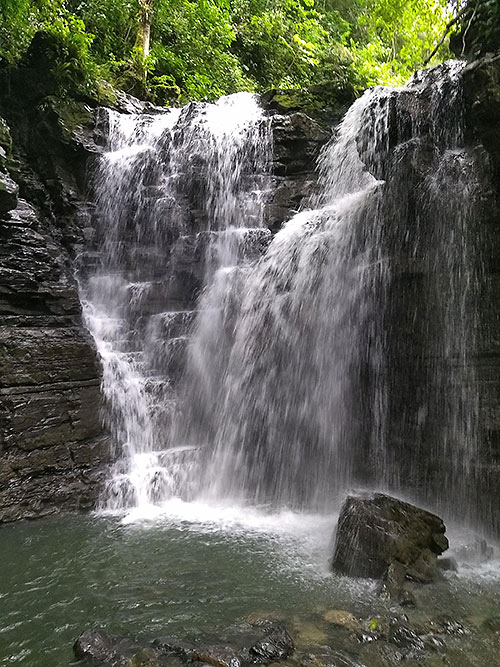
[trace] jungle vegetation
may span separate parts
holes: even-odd
[[[111,85],[161,104],[177,104],[192,100],[213,99],[221,95],[242,90],[262,91],[269,88],[304,89],[325,84],[357,92],[373,84],[398,84],[404,82],[419,66],[435,64],[450,56],[450,35],[456,51],[467,51],[467,32],[480,44],[486,30],[495,41],[498,16],[498,0],[469,0],[469,4],[454,4],[447,0],[0,0],[0,66],[15,66],[30,56],[34,38],[38,35],[38,49],[49,49],[52,66],[61,89],[71,89],[91,95],[103,95]]]

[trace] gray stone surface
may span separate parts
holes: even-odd
[[[437,384],[438,372],[445,378],[453,378],[453,370],[438,347],[431,344],[441,337],[442,316],[438,313],[441,296],[435,289],[438,280],[445,282],[447,268],[433,253],[433,232],[442,224],[431,212],[422,228],[422,217],[411,212],[418,204],[418,198],[432,154],[427,144],[404,144],[404,136],[397,150],[398,166],[406,176],[408,223],[400,236],[387,234],[388,250],[391,254],[392,282],[385,315],[388,349],[388,412],[386,441],[389,448],[389,461],[399,461],[399,481],[394,481],[394,488],[413,487],[412,492],[421,502],[431,503],[438,499],[442,510],[496,535],[500,534],[500,497],[498,484],[500,469],[500,236],[499,231],[500,183],[500,60],[487,57],[467,66],[463,73],[464,143],[455,182],[441,197],[450,201],[452,212],[454,195],[459,200],[461,193],[454,190],[461,181],[461,170],[468,170],[473,161],[475,168],[475,182],[470,183],[467,237],[457,234],[454,246],[457,257],[468,250],[473,256],[472,287],[474,298],[466,307],[474,313],[472,342],[462,374],[470,418],[474,423],[469,430],[474,442],[462,443],[455,433],[446,446],[444,430],[454,418],[450,399],[459,400],[450,380]],[[467,464],[455,464],[463,446],[473,452]],[[425,119],[425,94],[419,99],[420,109],[410,108]],[[452,215],[443,221],[452,229],[456,222]]]
[[[106,116],[74,101],[44,98],[37,107],[30,99],[29,104],[20,96],[6,108],[8,123],[0,118],[0,442],[0,521],[42,515],[52,511],[91,506],[97,496],[110,446],[101,423],[100,367],[92,340],[83,326],[74,273],[84,274],[101,257],[87,249],[96,233],[93,222],[97,213],[90,204],[85,204],[88,170],[106,132]],[[172,382],[182,374],[188,333],[205,273],[206,249],[217,231],[207,232],[200,201],[204,188],[197,188],[205,156],[193,156],[192,169],[175,215],[183,216],[187,234],[166,239],[171,247],[171,273],[165,281],[163,261],[154,247],[141,246],[137,251],[152,270],[151,287],[135,301],[143,327],[152,326],[155,315],[175,306],[183,315],[168,323],[158,323],[165,329],[162,345],[155,350],[150,365],[167,359]],[[275,115],[272,120],[274,137],[273,184],[266,206],[266,221],[275,232],[312,191],[315,183],[314,167],[317,154],[331,133],[302,113]],[[250,232],[240,240],[245,257],[255,259],[266,250],[271,238],[269,230]],[[119,100],[120,111],[141,111],[143,104],[126,96]],[[164,397],[166,424],[169,417],[169,396]],[[151,202],[163,195],[151,187]],[[169,210],[173,203],[165,199],[165,205]],[[13,142],[8,127],[13,127]]]
[[[434,577],[437,557],[448,548],[448,541],[444,534],[445,528],[443,521],[437,516],[413,505],[381,493],[376,493],[371,495],[359,496],[348,496],[341,509],[337,527],[332,567],[335,571],[352,576],[379,578],[385,577],[392,564],[401,564],[405,572],[399,577],[402,585],[404,576],[422,583],[430,582]]]
[[[52,144],[51,169],[59,174],[59,183],[51,182],[54,192],[65,193],[65,204],[51,196],[43,182],[46,172],[37,173],[35,164],[20,151],[20,161],[16,161],[6,122],[1,120],[2,144],[7,152],[5,162],[15,166],[14,174],[33,203],[18,197],[19,186],[10,175],[0,177],[11,197],[0,194],[0,522],[40,516],[60,510],[88,509],[94,506],[108,456],[108,442],[101,423],[100,365],[91,338],[83,325],[77,287],[71,266],[71,244],[76,228],[77,206],[74,182],[68,183],[65,176],[75,155],[65,142]],[[14,143],[14,151],[22,147]]]

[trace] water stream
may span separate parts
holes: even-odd
[[[263,227],[263,197],[266,186],[271,145],[269,124],[253,95],[244,93],[221,99],[217,104],[191,104],[184,108],[154,115],[129,115],[105,111],[106,149],[94,176],[95,208],[95,235],[92,240],[92,250],[79,279],[86,323],[95,339],[103,364],[103,389],[107,404],[106,418],[119,457],[102,499],[102,508],[111,510],[156,503],[177,494],[187,495],[189,484],[195,482],[190,471],[199,443],[189,447],[172,437],[178,405],[177,381],[182,369],[191,328],[202,329],[205,317],[215,321],[221,310],[219,303],[204,303],[194,312],[197,297],[207,284],[216,286],[227,276],[242,270],[270,239],[270,232]],[[197,355],[193,345],[189,357]]]
[[[393,617],[400,612],[376,596],[375,582],[335,576],[327,570],[327,558],[335,518],[287,511],[267,515],[255,510],[233,508],[214,512],[213,507],[184,502],[171,500],[168,518],[165,512],[157,520],[124,525],[112,517],[59,516],[2,527],[3,572],[0,584],[0,666],[65,667],[73,663],[71,646],[84,627],[105,627],[109,633],[148,637],[168,636],[179,641],[231,643],[240,626],[260,616],[283,619],[293,636],[299,654],[321,653],[325,646],[359,657],[354,664],[366,667],[401,664],[396,655],[393,661],[379,663],[373,644],[364,645],[325,622],[322,614],[331,609],[348,610],[359,618]],[[498,560],[479,567],[466,568],[418,591],[418,608],[403,611],[416,626],[436,622],[436,618],[457,625],[458,631],[441,633],[437,637],[445,644],[421,656],[404,660],[411,667],[434,666],[447,663],[459,667],[499,666],[497,634],[484,621],[497,618],[500,603]]]
[[[107,418],[119,456],[102,500],[103,509],[151,508],[176,497],[222,503],[295,508],[308,511],[332,511],[349,488],[363,486],[388,489],[453,515],[458,504],[466,504],[470,518],[479,510],[478,486],[471,467],[476,457],[478,401],[472,359],[475,348],[474,302],[480,273],[473,220],[481,195],[481,164],[464,146],[460,75],[463,64],[455,62],[417,75],[403,89],[372,88],[353,104],[319,157],[317,194],[272,237],[266,226],[266,200],[271,189],[272,121],[251,94],[230,96],[213,105],[196,104],[156,115],[107,113],[108,143],[94,181],[96,215],[93,259],[80,283],[87,323],[103,358]],[[405,283],[422,288],[420,300],[397,295]]]

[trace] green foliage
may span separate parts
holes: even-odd
[[[22,56],[28,47],[35,33],[45,27],[50,26],[55,19],[59,17],[63,9],[63,0],[38,0],[34,2],[30,0],[3,0],[0,4],[0,55],[9,62],[13,62]]]
[[[212,99],[236,90],[251,89],[256,85],[244,74],[237,57],[229,50],[235,38],[228,4],[221,2],[217,3],[206,0],[163,0],[157,2],[152,29],[154,42],[149,59],[148,66],[152,76],[167,75],[181,91],[181,100],[198,99]]]
[[[85,90],[87,86],[92,87],[93,77],[93,61],[90,54],[90,49],[94,36],[86,31],[85,25],[81,19],[71,14],[60,16],[45,28],[46,33],[51,36],[54,50],[54,60],[53,71],[56,79],[64,90],[73,88]]]
[[[403,83],[429,56],[441,37],[451,13],[449,8],[446,4],[424,0],[368,0],[365,11],[358,19],[357,23],[359,39],[355,42],[351,42],[350,47],[354,59],[353,66],[360,81],[370,85],[378,83],[389,84]],[[446,57],[449,51],[443,47],[441,54]]]
[[[488,52],[494,52],[500,50],[500,0],[470,0],[466,3],[458,1],[458,5],[455,11],[459,12],[458,31],[452,36],[451,47],[454,53],[459,56],[467,55],[472,56],[478,56]]]
[[[321,56],[330,35],[321,22],[321,15],[316,11],[312,0],[237,0],[234,4],[234,14],[236,37],[233,49],[251,77],[264,87],[292,87],[296,85],[306,85],[315,80]]]
[[[360,90],[373,83],[399,84],[424,62],[440,39],[452,10],[446,0],[152,0],[151,50],[146,59],[136,45],[141,19],[139,0],[2,0],[0,11],[0,55],[11,64],[23,59],[34,36],[42,30],[51,39],[51,71],[60,89],[107,97],[110,88],[105,82],[161,104],[181,103],[193,99],[209,99],[240,90],[264,90],[270,87],[296,89],[328,84],[329,88]],[[445,43],[433,62],[448,56]],[[469,0],[473,2],[490,2],[494,0]]]
[[[94,57],[102,64],[112,58],[118,61],[129,58],[135,43],[137,27],[137,0],[66,0],[67,10],[82,18],[88,31],[94,35],[93,46]]]

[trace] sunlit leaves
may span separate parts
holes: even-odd
[[[455,7],[446,0],[155,0],[151,36],[151,53],[146,59],[139,57],[136,46],[141,5],[139,0],[0,0],[0,54],[11,62],[21,58],[36,30],[54,31],[92,76],[101,76],[130,91],[150,96],[158,103],[182,102],[191,99],[211,99],[223,94],[243,89],[257,90],[271,87],[302,88],[326,82],[358,89],[377,83],[400,83],[425,61],[438,42]],[[447,56],[446,42],[434,60]],[[457,6],[465,0],[454,0]]]

